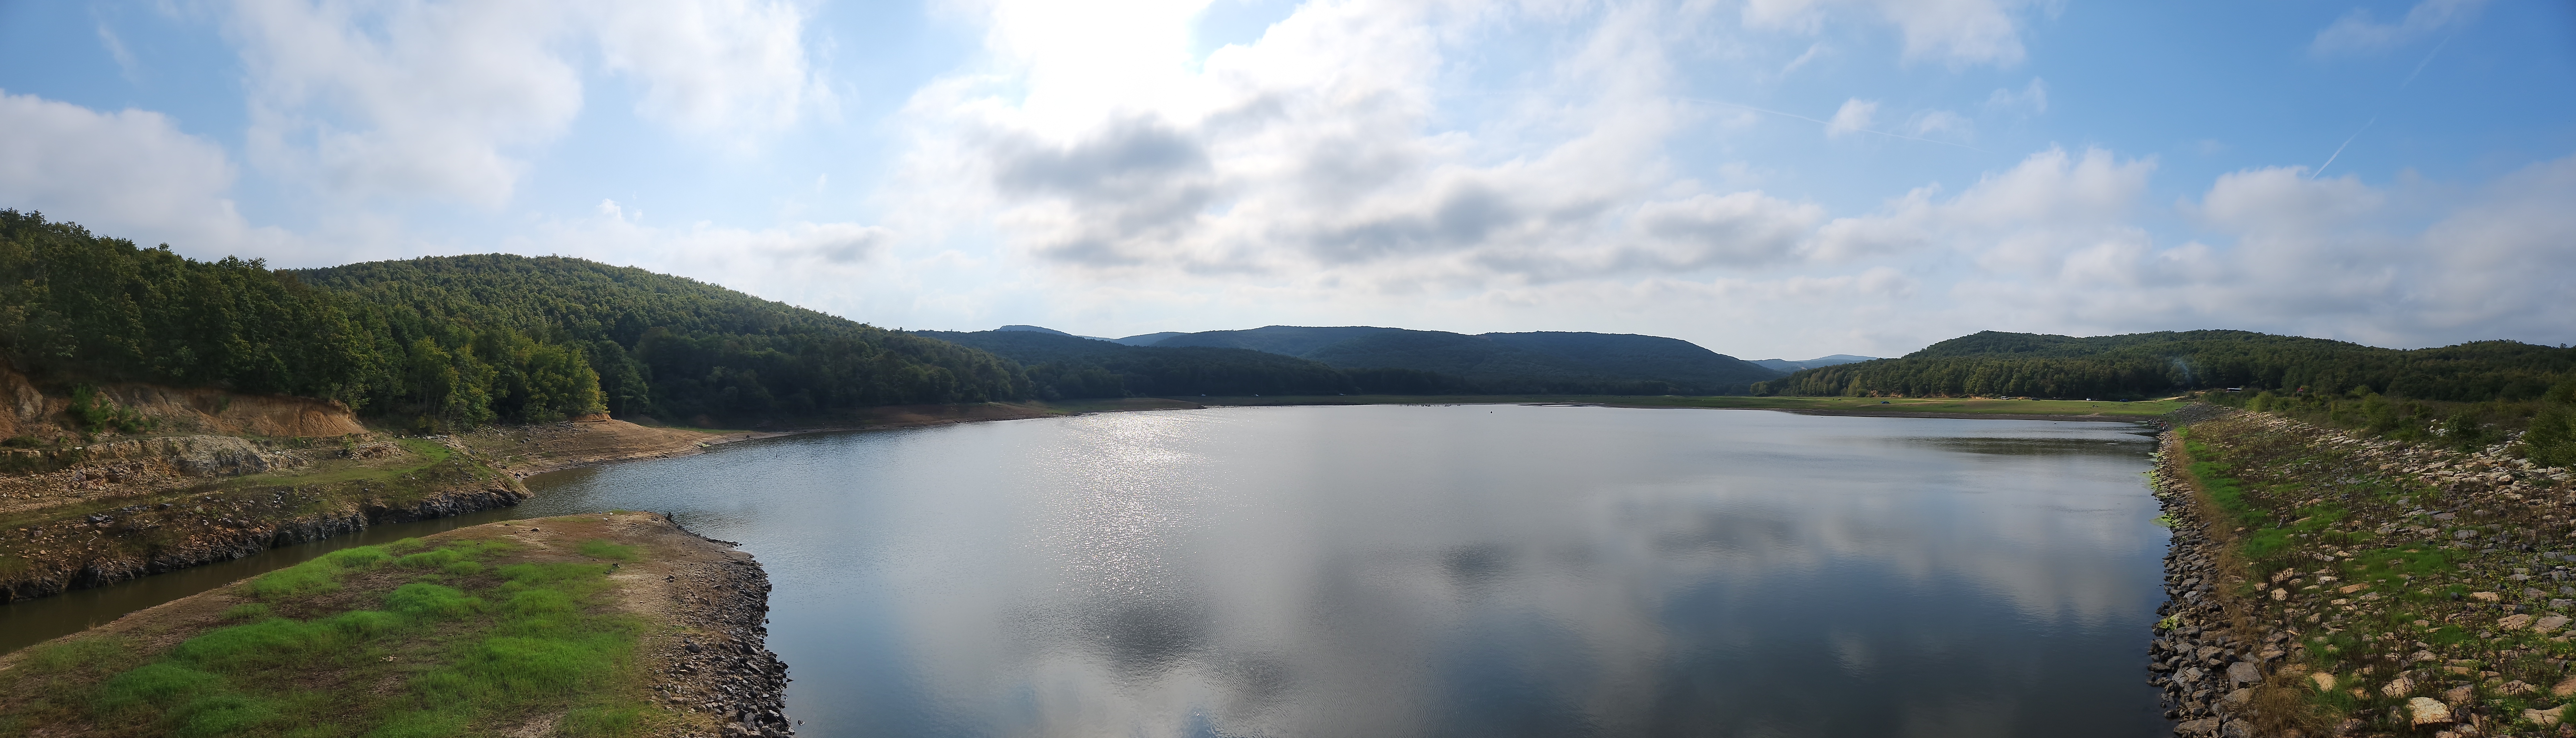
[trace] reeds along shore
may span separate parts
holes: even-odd
[[[2150,647],[2152,681],[2163,688],[2179,734],[2201,736],[2576,736],[2576,725],[2561,724],[2569,701],[2576,701],[2576,651],[2566,629],[2576,615],[2575,491],[2568,470],[2532,466],[2508,443],[2466,453],[2360,438],[2275,416],[2210,409],[2198,420],[2164,434],[2152,482],[2175,532],[2167,564],[2168,601]]]

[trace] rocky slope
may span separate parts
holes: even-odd
[[[2357,437],[2269,415],[2227,412],[2167,435],[2152,479],[2176,530],[2166,572],[2171,597],[2151,648],[2155,683],[2165,688],[2179,734],[2240,736],[2415,735],[2576,735],[2576,726],[2561,723],[2576,688],[2568,630],[2576,598],[2576,489],[2567,470],[2536,468],[2497,445],[2472,454]]]

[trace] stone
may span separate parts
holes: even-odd
[[[2562,723],[2567,705],[2562,705],[2545,710],[2533,709],[2523,709],[2522,714],[2523,719],[2536,725],[2544,727],[2555,726]]]
[[[2428,650],[2419,650],[2410,656],[2409,660],[2413,662],[2437,661],[2442,659]]]
[[[2550,694],[2555,697],[2567,697],[2576,694],[2576,676],[2571,676],[2550,688]]]
[[[2251,661],[2239,661],[2230,665],[2227,669],[2227,674],[2231,682],[2236,685],[2243,685],[2262,682],[2262,675],[2259,665]]]
[[[2213,734],[2219,729],[2219,722],[2218,718],[2211,717],[2181,722],[2175,728],[2175,734],[2183,736],[2197,736]]]
[[[2481,601],[2488,602],[2497,602],[2501,600],[2501,596],[2495,592],[2471,592],[2468,597]]]
[[[2219,700],[2220,705],[2231,710],[2240,709],[2250,703],[2252,699],[2252,691],[2250,687],[2236,689],[2228,693]]]
[[[2572,620],[2568,616],[2553,615],[2541,618],[2534,622],[2533,631],[2540,633],[2551,633],[2565,626]]]
[[[2219,733],[2222,738],[2254,738],[2254,730],[2250,721],[2236,719],[2226,721],[2222,726]]]
[[[2457,706],[2466,704],[2474,698],[2474,687],[2469,685],[2462,685],[2446,691],[2443,697],[2443,701],[2449,704]]]
[[[2429,698],[2415,697],[2407,701],[2407,711],[2411,718],[2411,725],[2416,726],[2435,725],[2453,722],[2450,706]]]
[[[2200,680],[2204,673],[2202,669],[2198,667],[2188,667],[2176,673],[2174,677],[2175,681],[2187,684],[2196,682]]]
[[[2518,695],[2533,691],[2537,688],[2532,685],[2518,680],[2511,680],[2498,687],[2499,692],[2510,695]]]
[[[2502,631],[2512,631],[2521,629],[2531,624],[2534,619],[2531,615],[2518,613],[2498,619],[2497,626]]]
[[[2414,685],[2410,679],[2402,676],[2382,686],[2380,691],[2384,697],[2395,698],[2403,697],[2411,693],[2414,689]]]
[[[2333,690],[2336,684],[2336,679],[2333,674],[2322,672],[2309,674],[2310,679],[2315,683],[2319,692],[2328,692]]]

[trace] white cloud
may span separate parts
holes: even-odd
[[[1815,33],[1838,11],[1850,10],[1873,15],[1877,20],[1894,25],[1904,40],[1904,57],[1909,60],[1939,60],[1955,65],[1986,64],[2006,67],[2023,61],[2026,55],[2014,13],[2033,3],[2010,0],[1749,0],[1744,6],[1741,19],[1747,28]]]
[[[1924,137],[1938,136],[1951,139],[1973,139],[1974,122],[1952,111],[1935,109],[1916,113],[1909,118],[1907,127],[1914,135]]]
[[[527,168],[524,151],[562,136],[583,106],[581,43],[595,43],[608,70],[632,74],[646,88],[637,112],[691,134],[725,136],[755,135],[791,124],[815,92],[799,39],[803,13],[789,3],[724,0],[555,4],[476,0],[444,2],[252,0],[234,6],[226,25],[249,70],[251,160],[328,193],[444,199],[492,208],[508,201]]]
[[[130,238],[144,244],[166,242],[188,254],[210,257],[232,250],[279,245],[289,240],[281,231],[249,228],[227,195],[235,178],[234,168],[219,145],[179,130],[174,122],[160,113],[138,110],[102,113],[68,103],[0,91],[0,152],[0,206],[43,212],[49,220],[77,222],[101,235]]]
[[[2311,46],[2312,51],[2319,54],[2365,53],[2380,51],[2416,41],[2452,27],[2473,21],[2485,0],[2420,0],[2403,18],[2393,22],[2380,22],[2367,8],[2355,8],[2316,34]]]
[[[1854,133],[1871,131],[1878,106],[1877,102],[1851,98],[1840,106],[1827,125],[1826,132],[1829,137],[1838,137]]]
[[[2021,91],[1998,88],[1989,95],[1986,105],[1991,109],[2024,112],[2028,114],[2043,114],[2047,112],[2048,102],[2047,87],[2042,79],[2034,77]]]
[[[1680,107],[1663,97],[1659,9],[1606,10],[1520,114],[1473,129],[1438,130],[1432,98],[1449,47],[1470,42],[1487,17],[1479,11],[1359,0],[1306,4],[1253,44],[1220,48],[1191,70],[1180,53],[1185,7],[1132,9],[1112,17],[1115,33],[1046,35],[1042,44],[1021,29],[1055,22],[1053,3],[995,5],[992,74],[953,77],[914,99],[917,138],[899,211],[951,208],[956,221],[997,221],[1014,250],[1062,267],[1110,272],[1277,274],[1323,269],[1348,277],[1417,285],[1516,270],[1542,279],[1551,270],[1609,268],[1621,259],[1602,241],[1623,205],[1670,181],[1658,148],[1680,121]],[[1594,245],[1585,259],[1562,259],[1553,246]]]

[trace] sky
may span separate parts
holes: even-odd
[[[2229,327],[2408,348],[2492,339],[2576,343],[2576,3],[2537,0],[2056,2],[2005,0],[1686,0],[1682,2],[1275,0],[811,2],[787,0],[286,0],[0,3],[0,204],[206,260],[234,254],[288,268],[461,253],[559,254],[677,274],[889,328],[970,330],[1029,323],[1096,337],[1289,325],[1375,325],[1464,332],[1555,330],[1669,335],[1742,358],[1897,355],[1980,329],[2084,335]]]

